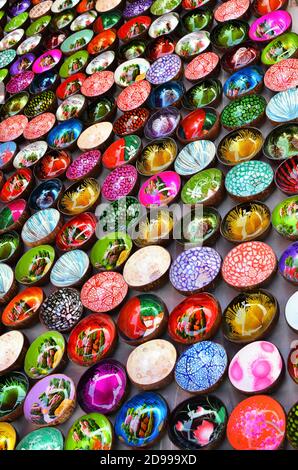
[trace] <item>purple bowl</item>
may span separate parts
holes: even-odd
[[[125,165],[117,168],[110,173],[108,175],[104,181],[102,187],[102,195],[109,201],[114,201],[126,196],[130,195],[136,187],[138,180],[138,175],[137,171],[135,167],[131,165]]]
[[[15,94],[27,90],[32,82],[34,78],[34,72],[30,71],[31,70],[26,70],[12,77],[6,86],[6,91],[11,94]]]
[[[16,16],[26,11],[30,7],[31,3],[31,1],[29,0],[19,0],[11,5],[9,8],[8,13],[11,18]]]
[[[165,83],[171,80],[174,80],[179,78],[182,68],[182,62],[179,56],[175,54],[170,54],[161,57],[152,63],[146,75],[146,79],[153,85],[157,85]]]
[[[170,280],[174,288],[184,295],[192,295],[208,288],[213,284],[219,275],[222,262],[220,255],[215,249],[208,247],[195,247],[182,252],[173,263],[170,269]]]
[[[81,377],[78,384],[77,389],[78,402],[83,411],[87,413],[95,412],[105,414],[109,414],[115,412],[119,407],[125,397],[127,385],[127,378],[124,366],[119,362],[113,359],[104,359],[87,370]]]
[[[151,6],[153,2],[153,0],[137,0],[132,3],[127,3],[123,11],[123,16],[125,19],[129,19],[143,14],[147,11],[148,11]]]
[[[163,108],[155,112],[149,119],[146,124],[144,131],[145,137],[150,140],[168,137],[172,135],[176,130],[180,121],[181,116],[179,110],[173,107],[169,107],[167,108]]]
[[[13,76],[22,72],[26,70],[30,69],[31,66],[35,59],[35,55],[32,53],[27,53],[18,58],[11,66],[10,69],[10,74]]]
[[[279,260],[278,267],[280,274],[288,281],[294,284],[298,285],[298,242],[294,242],[285,249],[282,254]]]

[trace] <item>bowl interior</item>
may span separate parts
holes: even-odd
[[[61,177],[66,171],[71,162],[70,155],[64,151],[52,150],[45,155],[42,159],[38,161],[34,169],[35,174],[39,180],[47,180],[52,178]]]
[[[152,140],[167,137],[174,133],[179,123],[180,119],[180,113],[178,109],[173,107],[168,107],[157,111],[149,117],[144,130],[145,137],[150,140]]]
[[[144,246],[148,245],[157,244],[163,240],[170,240],[170,235],[173,230],[174,222],[174,214],[170,211],[166,209],[158,209],[150,211],[148,214],[144,215],[133,229],[132,232],[132,238],[137,246]]]
[[[22,238],[25,243],[37,243],[52,234],[52,233],[57,227],[60,221],[60,216],[59,212],[55,209],[44,209],[40,210],[31,216],[25,223],[22,230]]]
[[[280,190],[289,195],[293,195],[298,193],[298,155],[295,155],[280,164],[275,173],[275,180],[276,184]]]
[[[69,250],[79,248],[87,242],[88,242],[95,232],[97,220],[93,214],[85,212],[72,218],[72,219],[65,223],[58,234],[56,238],[57,247],[62,250]]]
[[[152,109],[158,108],[166,108],[174,105],[183,97],[185,90],[184,86],[181,82],[171,81],[170,82],[160,85],[154,89],[152,91],[149,98],[149,104]]]
[[[222,89],[221,82],[216,79],[206,79],[201,81],[197,84],[192,87],[186,92],[184,100],[184,106],[189,109],[195,109],[206,106],[210,105],[218,99],[221,94]]]
[[[2,320],[5,325],[9,326],[13,326],[20,325],[31,317],[37,312],[43,301],[44,297],[42,289],[38,287],[28,287],[20,293],[13,298],[5,308],[2,315]]]
[[[297,153],[296,139],[298,139],[298,123],[293,122],[279,126],[271,130],[271,131],[267,136],[265,140],[263,150],[266,157],[273,160],[285,160],[296,155]]]
[[[222,184],[223,178],[223,174],[220,169],[211,168],[200,172],[191,177],[182,188],[181,197],[183,203],[188,204],[195,204],[202,203],[206,202],[217,193],[220,189]]]
[[[221,220],[220,216],[216,209],[207,207],[203,207],[203,210],[192,210],[182,218],[178,225],[175,228],[175,237],[177,237],[176,230],[180,232],[177,241],[185,245],[189,243],[189,247],[205,243],[218,231]]]
[[[40,379],[52,373],[59,366],[65,350],[65,341],[62,335],[56,331],[50,331],[42,334],[35,339],[31,344],[27,352],[25,357],[24,370],[29,377],[35,379]]]
[[[3,262],[8,261],[15,253],[18,249],[20,245],[20,238],[17,232],[13,231],[0,235],[0,261]]]
[[[100,196],[100,187],[98,182],[93,178],[86,178],[73,184],[62,194],[61,198],[58,203],[58,207],[60,211],[64,214],[69,216],[79,214],[82,212],[86,211],[92,207]]]
[[[175,171],[182,176],[191,176],[198,172],[203,170],[210,165],[214,159],[216,149],[214,143],[210,141],[206,140],[202,140],[189,143],[181,149],[175,161]]]
[[[157,173],[165,170],[171,166],[175,159],[177,155],[177,144],[173,139],[169,138],[165,138],[160,140],[155,140],[147,145],[143,150],[137,161],[136,165],[138,172],[145,176],[151,176]]]
[[[132,247],[132,242],[130,236],[124,232],[113,232],[103,237],[94,244],[90,255],[90,259],[93,266],[97,269],[113,270],[118,268],[126,261],[130,254]]]
[[[80,250],[73,250],[62,255],[56,262],[52,269],[50,277],[51,282],[54,286],[59,287],[68,287],[79,283],[87,273],[89,266],[89,257],[84,251]]]
[[[54,261],[55,256],[55,252],[54,248],[48,245],[41,245],[31,249],[24,254],[20,259],[16,265],[15,274],[17,281],[23,284],[28,285],[32,284],[39,281],[48,273],[51,268]]]
[[[38,210],[45,209],[52,207],[57,201],[60,195],[63,188],[63,185],[60,179],[51,179],[43,182],[33,190],[30,196],[28,201],[29,207],[34,210]]]
[[[231,132],[224,137],[219,144],[217,150],[217,155],[221,163],[231,166],[237,165],[239,163],[250,160],[258,155],[262,148],[264,141],[262,134],[258,129],[252,128],[245,128],[237,130]]]
[[[180,123],[177,132],[178,137],[182,140],[186,142],[190,142],[202,138],[208,138],[208,135],[218,121],[218,116],[216,111],[212,108],[200,108],[193,111],[184,117]]]

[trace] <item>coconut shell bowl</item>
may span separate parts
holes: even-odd
[[[30,247],[34,247],[40,245],[49,243],[53,243],[59,231],[62,226],[62,222],[61,215],[56,209],[45,209],[37,212],[30,217],[25,223],[23,227],[21,235],[23,241],[26,246]]]
[[[220,235],[220,231],[221,217],[217,210],[211,207],[199,206],[191,210],[180,219],[174,227],[174,237],[177,243],[185,248],[189,248],[197,246],[209,246],[214,244]]]
[[[17,292],[17,286],[14,273],[11,267],[4,263],[0,263],[0,288],[1,286],[0,295],[0,304],[4,304],[10,301]]]
[[[92,245],[93,240],[95,237],[95,233],[97,221],[96,217],[91,212],[86,212],[75,216],[66,222],[61,229],[57,235],[56,240],[56,244],[60,251],[66,251],[78,249],[83,247],[86,248]]]
[[[213,142],[206,140],[201,140],[199,141],[191,142],[184,146],[180,151],[174,163],[175,170],[179,175],[183,177],[188,178],[199,172],[208,168],[214,164],[215,158],[216,148]]]
[[[274,173],[270,164],[257,160],[240,163],[227,172],[225,183],[226,189],[231,198],[232,198],[238,202],[244,202],[256,200],[265,200],[271,193],[274,187]]]
[[[185,92],[185,88],[182,82],[176,81],[170,81],[160,85],[153,89],[152,90],[150,95],[148,101],[149,106],[153,109],[157,109],[166,108],[170,106],[181,107],[183,97]]]
[[[3,311],[1,320],[3,324],[11,329],[21,329],[29,327],[34,324],[38,322],[38,318],[39,310],[42,304],[44,297],[43,290],[39,287],[27,287],[13,298],[4,309]]]
[[[121,269],[130,255],[132,248],[132,241],[129,235],[124,232],[113,232],[104,236],[93,245],[90,255],[91,262],[94,268],[100,271],[110,271],[108,270],[116,271]]]
[[[218,160],[225,165],[232,166],[236,165],[245,161],[248,161],[258,157],[260,155],[264,141],[261,131],[258,129],[250,127],[239,129],[230,132],[222,138],[218,145],[217,152]]]
[[[24,401],[29,389],[29,383],[28,379],[24,373],[20,372],[12,371],[0,377],[0,401],[1,405],[0,416],[0,422],[10,422],[15,420],[22,415]]]
[[[280,273],[285,279],[293,284],[298,285],[298,243],[294,242],[285,249],[281,255],[279,260],[278,267]]]
[[[165,246],[169,244],[172,238],[173,229],[175,220],[174,215],[171,211],[166,208],[160,208],[156,209],[152,209],[148,214],[144,214],[140,220],[131,231],[131,234],[133,242],[137,247],[143,247],[151,245],[160,245]]]
[[[216,139],[220,131],[220,123],[218,114],[215,109],[206,107],[206,108],[197,109],[193,111],[184,117],[181,121],[177,129],[176,134],[178,139],[182,144],[186,144],[197,140],[206,139],[212,141]]]
[[[172,136],[175,132],[180,121],[180,113],[178,109],[174,107],[169,107],[165,108],[162,108],[158,110],[150,116],[145,126],[144,130],[144,134],[147,139],[152,140],[159,139]]]
[[[30,195],[28,202],[29,207],[33,210],[37,211],[46,209],[51,208],[56,206],[58,201],[59,200],[64,189],[63,184],[59,178],[55,178],[43,182],[39,185],[34,188]]]
[[[10,264],[14,263],[20,254],[22,247],[22,243],[19,235],[16,231],[12,231],[0,235],[0,262],[4,262]]]
[[[30,286],[46,283],[49,278],[50,271],[54,262],[55,256],[55,251],[53,247],[49,245],[40,245],[30,249],[19,260],[16,266],[15,271],[16,280],[22,284]]]
[[[199,204],[202,204],[206,206],[216,206],[222,201],[225,193],[224,184],[224,176],[222,171],[216,168],[209,168],[198,173],[191,177],[184,185],[181,192],[181,199],[183,203],[194,207]]]
[[[61,213],[67,216],[73,216],[89,210],[96,204],[100,196],[100,187],[98,181],[93,178],[86,178],[74,183],[64,191],[58,203],[58,208]]]
[[[136,166],[139,173],[144,176],[152,176],[155,174],[166,170],[172,166],[177,155],[178,149],[176,142],[172,138],[168,137],[163,139],[157,139],[148,144],[143,148],[142,152],[137,161]]]
[[[291,157],[281,162],[281,163],[278,167],[275,172],[275,182],[278,188],[284,193],[290,196],[294,195],[298,193],[298,154]]]
[[[6,205],[0,210],[0,234],[5,233],[12,230],[20,231],[25,222],[29,218],[29,213],[26,201],[23,199],[19,199],[10,202]]]
[[[78,286],[82,284],[87,278],[90,273],[91,269],[89,258],[85,252],[81,250],[72,250],[60,256],[54,265],[51,272],[50,277],[51,284],[57,287],[67,287]]]
[[[287,198],[278,203],[274,208],[272,212],[272,225],[275,230],[282,236],[288,239],[293,240],[298,240],[297,214],[298,195],[295,195]]]

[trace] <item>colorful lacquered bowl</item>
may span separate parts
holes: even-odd
[[[278,62],[282,60],[297,56],[298,50],[298,35],[292,32],[288,32],[279,36],[271,41],[263,50],[261,55],[261,59],[262,63],[268,66],[273,65]]]
[[[65,357],[66,343],[62,334],[55,331],[50,331],[43,333],[32,342],[29,347],[25,357],[24,369],[28,377],[35,380],[41,379],[49,375],[62,370],[65,365]]]
[[[77,119],[70,119],[60,123],[52,129],[49,133],[47,137],[47,141],[50,147],[55,150],[64,150],[73,146],[79,137],[83,129],[83,124]]]
[[[15,142],[9,141],[8,142],[2,143],[0,145],[0,169],[3,170],[7,169],[11,169],[13,159],[17,151],[17,145]]]
[[[154,294],[146,293],[130,298],[121,309],[117,321],[117,328],[120,336],[125,342],[133,346],[141,344],[161,336],[164,332],[166,328],[168,317],[168,312],[167,308],[162,300]]]
[[[128,60],[118,66],[114,74],[115,83],[119,86],[126,87],[138,81],[142,80],[146,78],[146,73],[149,69],[150,65],[148,61],[142,58],[137,58],[135,59]]]
[[[22,91],[22,92],[17,93],[9,97],[1,107],[0,114],[1,118],[4,119],[18,114],[21,113],[27,104],[29,99],[29,95],[26,91]]]
[[[255,201],[242,203],[232,208],[225,216],[221,225],[221,235],[229,241],[235,243],[240,243],[253,240],[261,240],[267,235],[271,227],[270,218],[271,216],[269,208],[263,203]]]
[[[207,79],[203,79],[186,91],[183,101],[183,106],[187,109],[193,110],[199,108],[207,106],[212,106],[216,107],[220,100],[222,92],[222,87],[221,83],[218,79],[212,78]]]
[[[288,413],[287,416],[287,438],[293,448],[296,449],[298,448],[298,444],[297,433],[298,426],[297,419],[298,405],[296,402],[291,408]]]
[[[263,85],[263,79],[264,73],[260,66],[251,66],[240,69],[242,70],[237,71],[224,82],[223,91],[226,97],[232,100],[241,96],[244,96],[255,93],[259,93],[262,89]]]
[[[78,322],[83,314],[83,306],[80,300],[80,294],[76,289],[67,287],[56,290],[49,295],[42,305],[39,316],[41,322],[47,329],[54,330],[61,332],[69,332]]]
[[[296,242],[287,247],[282,253],[279,260],[278,266],[280,274],[288,281],[295,285],[298,284],[298,279],[296,270],[296,266],[298,259],[298,243]]]
[[[125,165],[117,168],[107,175],[103,183],[102,188],[102,194],[106,200],[110,201],[114,201],[119,199],[130,195],[136,193],[139,183],[138,175],[137,171],[135,167],[131,165]]]
[[[259,63],[261,53],[257,46],[252,42],[245,42],[231,48],[226,51],[222,57],[221,62],[222,67],[226,72],[230,73],[234,73],[245,67],[253,65]]]
[[[176,130],[178,125],[180,121],[180,113],[178,109],[174,107],[161,108],[163,109],[158,110],[150,116],[145,126],[144,130],[144,134],[147,139],[151,140],[163,138],[172,136]]]
[[[32,188],[33,184],[33,176],[31,170],[26,168],[21,168],[11,175],[4,183],[0,191],[0,199],[2,203],[7,203],[12,201],[20,197],[26,198],[30,192]]]
[[[162,57],[153,62],[146,74],[146,79],[153,85],[159,85],[168,82],[168,81],[177,79],[180,77],[182,70],[182,63],[181,59],[178,55],[174,54],[170,54]]]
[[[283,9],[281,8],[286,9],[287,1],[285,0],[271,0],[271,1],[267,3],[266,1],[262,0],[253,0],[252,5],[254,16],[259,17],[267,14],[273,11]]]
[[[48,71],[57,66],[60,61],[62,57],[62,53],[60,49],[53,49],[49,51],[48,51],[43,54],[37,59],[35,61],[32,66],[32,71],[35,73],[43,73]]]
[[[273,189],[274,179],[274,173],[270,164],[257,160],[243,162],[233,167],[226,175],[225,184],[228,194],[234,199],[239,202],[245,202],[255,200],[263,200],[267,198]]]
[[[142,15],[144,16],[138,16],[129,20],[122,25],[117,31],[117,35],[120,40],[125,43],[137,38],[142,38],[146,36],[149,28],[151,24],[151,18],[148,16]]]
[[[44,91],[54,90],[60,82],[60,78],[58,74],[55,69],[47,71],[41,74],[35,75],[33,80],[29,88],[30,93],[35,94],[41,93]]]
[[[143,150],[137,161],[136,166],[139,173],[144,176],[151,176],[167,169],[172,165],[177,155],[178,150],[177,145],[173,139],[168,137],[163,139],[153,141],[146,145]]]
[[[145,104],[149,96],[151,89],[151,85],[146,80],[142,80],[135,83],[123,89],[117,98],[117,106],[120,111],[124,112],[133,110]]]
[[[139,136],[134,135],[130,135],[119,139],[115,141],[107,148],[102,157],[102,163],[104,167],[110,170],[117,168],[128,163],[135,161],[142,148],[142,142]]]
[[[0,336],[0,349],[1,355],[0,370],[1,376],[7,373],[23,367],[24,359],[28,346],[28,341],[22,332],[16,331],[8,331]]]
[[[214,14],[215,19],[218,23],[222,23],[231,20],[248,18],[250,13],[249,8],[250,10],[250,2],[247,0],[239,0],[241,1],[230,0],[229,2],[225,2],[216,8]]]
[[[46,154],[48,146],[46,142],[42,140],[37,141],[29,144],[23,147],[16,155],[13,161],[14,168],[22,168],[26,167],[27,168],[34,165]],[[30,121],[30,125],[34,122],[38,125],[35,120],[40,120],[40,128],[38,129],[43,129],[42,116],[49,115],[50,117],[50,121],[53,122],[52,119],[53,115],[50,113],[46,113],[42,115],[35,118]],[[28,128],[27,126],[24,132],[27,132]],[[33,128],[32,126],[33,134],[34,132]],[[49,124],[52,125],[52,123]],[[43,130],[40,131],[43,132]]]
[[[107,121],[103,121],[92,125],[83,131],[79,137],[77,143],[78,148],[82,151],[85,152],[100,149],[107,146],[111,141],[113,136],[112,131],[113,131],[113,127],[112,123]]]
[[[53,426],[64,423],[72,415],[76,402],[76,393],[75,386],[71,378],[62,374],[54,374],[43,378],[32,387],[25,400],[24,407],[24,416],[29,423],[34,424],[39,427],[48,426]]]
[[[132,227],[137,223],[140,218],[142,214],[142,209],[141,205],[138,200],[132,196],[128,196],[112,202],[107,206],[105,205],[99,209],[98,217],[102,232],[126,231]]]
[[[160,16],[167,13],[175,10],[179,8],[181,4],[181,0],[174,0],[169,4],[164,0],[155,0],[152,5],[150,9],[150,12],[155,16]]]
[[[195,57],[209,48],[210,44],[210,32],[201,30],[203,31],[194,32],[187,34],[180,39],[177,43],[175,47],[175,53],[179,56],[186,61],[191,61]]]
[[[6,86],[6,91],[11,94],[16,94],[27,90],[31,84],[34,78],[34,73],[31,71],[23,71],[16,75],[11,77],[9,81]]]
[[[32,248],[23,255],[19,260],[16,266],[15,271],[16,280],[22,284],[30,286],[45,283],[48,277],[55,258],[55,252],[54,248],[49,245],[40,245]]]
[[[42,289],[38,287],[28,287],[14,297],[8,304],[3,311],[1,320],[4,325],[12,329],[25,328],[37,322],[38,320],[38,313],[44,298],[44,295]]]
[[[53,243],[62,225],[61,214],[55,208],[50,208],[41,210],[32,215],[25,223],[22,229],[21,236],[23,241],[26,246],[31,247],[35,247],[40,245],[49,243]]]
[[[217,152],[217,156],[220,162],[224,164],[224,165],[233,166],[243,162],[251,160],[259,156],[263,146],[264,139],[260,130],[256,128],[246,127],[245,128],[237,129],[229,133],[222,138],[218,145]]]
[[[85,50],[81,50],[77,52],[76,52],[68,57],[69,58],[65,59],[61,66],[59,70],[59,74],[62,79],[65,79],[72,75],[73,75],[84,70],[88,62],[89,57],[89,53]]]
[[[145,51],[145,55],[147,59],[151,62],[152,62],[165,55],[173,53],[175,49],[176,40],[170,36],[165,36],[164,35],[158,37],[150,42],[148,44]]]
[[[90,61],[86,68],[86,73],[87,75],[91,75],[97,72],[106,70],[110,69],[114,69],[116,60],[116,55],[114,51],[105,51],[96,56],[95,57],[95,58]]]
[[[292,21],[291,15],[286,11],[273,11],[269,13],[262,16],[254,21],[251,25],[249,31],[249,36],[251,40],[258,42],[267,42],[284,33],[291,27]]]
[[[288,356],[287,365],[287,370],[292,380],[297,384],[298,382],[297,368],[298,364],[297,359],[297,345],[291,348]]]
[[[279,311],[279,307],[276,298],[270,292],[263,290],[258,290],[251,293],[244,292],[235,297],[228,305],[223,312],[223,318],[222,327],[225,338],[234,343],[248,343],[262,339],[271,332],[278,319]]]
[[[27,434],[17,445],[16,450],[28,450],[32,451],[41,450],[55,450],[53,451],[63,450],[64,445],[62,432],[56,428],[48,427],[38,429]]]
[[[160,245],[165,246],[169,244],[172,238],[175,217],[174,219],[174,213],[166,208],[158,208],[156,209],[152,209],[148,214],[146,213],[142,216],[138,223],[134,226],[130,232],[133,242],[138,247],[142,247],[150,245]]]
[[[222,112],[220,118],[221,123],[226,129],[231,130],[247,126],[259,126],[262,122],[265,116],[265,111],[267,102],[263,96],[255,94],[243,96],[234,100],[225,107]]]
[[[104,96],[95,100],[86,107],[82,116],[82,121],[83,119],[85,125],[91,126],[94,124],[99,123],[103,121],[112,121],[117,111],[117,108],[115,100],[112,96]],[[107,127],[111,127],[109,122],[109,126],[105,125]],[[100,144],[105,142],[101,140]],[[93,129],[98,129],[97,127]],[[109,134],[107,133],[107,134],[109,138]]]
[[[219,276],[222,262],[219,253],[211,247],[195,247],[187,250],[180,254],[172,264],[170,271],[170,279],[171,283],[176,290],[183,295],[189,295],[196,294],[209,289],[214,285]]]
[[[21,243],[19,234],[15,231],[11,231],[0,235],[0,262],[13,263],[20,254],[21,247]]]
[[[124,232],[113,232],[106,235],[100,239],[93,245],[90,255],[90,259],[93,266],[95,268],[102,271],[119,270],[128,258],[132,249],[132,241],[129,235]]]
[[[275,161],[281,160],[285,160],[295,156],[297,153],[297,149],[295,145],[296,137],[298,137],[298,123],[292,123],[281,125],[271,130],[267,136],[264,143],[263,152],[266,157]]]
[[[99,313],[109,312],[112,311],[120,305],[126,297],[128,290],[128,285],[121,273],[104,271],[93,276],[84,284],[81,290],[81,300],[84,306],[94,312]]]
[[[275,182],[278,188],[279,189],[286,194],[291,196],[297,194],[298,190],[298,156],[295,155],[282,162],[276,170],[275,175]]]
[[[217,300],[209,293],[203,292],[203,293],[190,296],[178,304],[170,314],[168,325],[168,332],[172,340],[178,343],[187,344],[191,344],[208,339],[215,335],[221,322],[221,309]]]
[[[151,446],[160,439],[163,432],[164,432],[168,414],[168,407],[166,402],[160,395],[153,392],[144,392],[130,398],[121,408],[116,417],[115,426],[115,433],[120,441],[133,448],[144,448],[148,446]],[[132,420],[137,416],[141,423],[141,427],[136,432],[131,424]],[[123,423],[128,423],[127,425]]]
[[[84,251],[80,250],[73,250],[62,255],[56,262],[51,272],[50,278],[51,284],[57,287],[68,287],[81,285],[88,276],[90,269],[90,263],[88,255]]]
[[[177,223],[174,227],[174,235],[176,242],[186,248],[190,248],[196,246],[202,246],[206,245],[209,246],[215,243],[220,234],[220,229],[221,217],[217,210],[211,207],[199,206],[186,213]]]
[[[181,105],[183,96],[184,96],[185,90],[184,84],[180,81],[174,81],[170,81],[163,83],[152,89],[151,93],[148,100],[149,106],[154,109],[166,108],[170,106],[174,106],[178,107]]]
[[[104,359],[87,370],[81,377],[77,388],[78,402],[83,411],[87,413],[95,412],[107,415],[115,412],[121,405],[126,396],[128,383],[125,368],[121,363],[114,359]]]
[[[218,387],[223,380],[227,369],[228,363],[227,353],[222,345],[211,341],[203,341],[193,345],[187,349],[180,355],[175,368],[175,379],[177,384],[185,391],[196,394],[203,394],[211,392]]]
[[[66,176],[68,180],[72,181],[76,181],[86,177],[95,176],[99,173],[100,169],[101,152],[98,150],[92,150],[83,153],[76,158],[74,160],[68,168],[66,172]]]
[[[141,135],[143,131],[145,125],[149,117],[150,113],[146,108],[139,108],[132,111],[128,111],[123,114],[114,122],[113,126],[113,130],[115,134],[121,137],[134,134]]]
[[[54,178],[62,178],[65,174],[67,169],[71,162],[71,157],[66,151],[62,150],[50,150],[45,156],[38,161],[34,167],[34,174],[40,181],[47,180]]]
[[[5,422],[9,422],[13,421],[18,418],[22,414],[24,401],[29,389],[29,384],[28,379],[24,373],[20,372],[8,372],[8,373],[0,377],[0,423]],[[1,436],[1,430],[0,433]]]
[[[206,169],[213,164],[215,159],[215,155],[216,149],[214,143],[208,140],[201,140],[199,141],[191,142],[182,148],[177,157],[174,164],[175,171],[181,176],[185,177],[189,177],[201,171]]]
[[[76,93],[79,92],[80,89],[87,77],[84,73],[79,72],[64,80],[57,88],[56,91],[56,96],[61,100],[63,100]]]
[[[98,200],[100,195],[100,187],[98,181],[93,178],[85,178],[78,182],[74,183],[62,194],[61,198],[58,203],[58,208],[64,215],[71,216],[77,215],[89,210],[93,207]]]
[[[139,200],[142,205],[148,208],[159,207],[165,206],[174,201],[178,197],[180,190],[181,185],[181,181],[179,176],[176,172],[172,171],[166,171],[157,174],[151,177],[144,182],[140,189],[139,196]]]
[[[247,39],[248,35],[249,26],[246,22],[239,20],[230,20],[223,23],[219,23],[211,32],[211,42],[216,48],[224,50],[231,47],[235,46],[243,42]]]
[[[85,29],[79,31],[72,34],[63,41],[61,45],[61,49],[62,53],[66,55],[70,55],[75,52],[84,48],[91,40],[94,34],[92,30]]]
[[[93,213],[85,212],[74,217],[67,221],[61,229],[56,238],[56,243],[58,248],[62,251],[67,251],[82,248],[91,243],[95,235],[96,226],[97,222],[96,218]]]
[[[56,117],[58,121],[65,121],[71,118],[77,118],[81,115],[85,108],[86,104],[86,99],[83,95],[79,94],[74,94],[69,97],[61,103],[56,112]]]
[[[216,139],[220,131],[220,127],[219,116],[216,110],[213,108],[205,107],[207,108],[203,108],[197,109],[186,115],[181,121],[177,129],[176,134],[178,139],[182,144],[186,144],[194,141],[203,139],[212,140]]]
[[[215,206],[221,203],[224,196],[224,176],[222,171],[216,168],[209,168],[209,169],[201,171],[190,178],[183,187],[181,193],[181,199],[183,203],[193,206],[200,204],[207,206]]]
[[[169,269],[171,264],[171,257],[169,252],[163,247],[155,245],[151,245],[142,248],[138,250],[129,258],[124,267],[123,274],[124,279],[129,287],[138,291],[148,291],[161,286],[167,281]]]
[[[81,320],[71,332],[68,343],[67,350],[68,356],[71,361],[82,366],[88,367],[95,364],[112,352],[117,340],[117,333],[115,324],[110,316],[103,314],[92,314]]]
[[[111,450],[113,439],[113,427],[107,417],[99,413],[89,413],[91,414],[84,415],[78,418],[73,424],[69,430],[66,439],[64,449],[67,450],[90,450],[107,451]],[[82,432],[81,429],[86,427],[92,431],[90,431],[87,438]]]
[[[0,210],[0,234],[5,233],[12,230],[20,230],[25,222],[29,216],[26,200],[22,199],[18,199],[10,202]]]
[[[298,200],[297,196],[292,196],[278,203],[273,210],[272,215],[272,224],[276,231],[282,236],[291,240],[297,240],[298,238],[297,217],[296,213]]]
[[[262,286],[272,278],[277,268],[277,262],[275,253],[269,245],[259,241],[250,241],[241,244],[235,247],[228,253],[224,259],[222,267],[222,276],[225,282],[230,286],[243,291],[244,290],[250,291]]]
[[[51,111],[55,106],[56,102],[56,98],[55,94],[51,91],[44,91],[32,97],[29,101],[27,105],[24,110],[24,114],[30,119],[43,113]]]
[[[296,334],[298,330],[298,325],[296,312],[297,292],[294,292],[290,297],[287,302],[285,308],[285,318],[288,325]],[[296,354],[295,357],[290,359],[295,359],[294,363],[296,363],[296,356],[297,358]],[[295,374],[296,380],[297,378],[297,370]]]
[[[289,58],[291,59],[286,59],[271,66],[266,72],[264,78],[264,82],[266,87],[270,90],[276,92],[288,90],[297,86],[298,80],[298,59],[294,58]]]
[[[145,54],[146,47],[146,43],[143,40],[139,39],[135,39],[125,44],[124,44],[119,48],[118,57],[120,61],[124,61],[133,59],[142,58]],[[114,63],[112,66],[113,67]]]
[[[50,208],[55,206],[61,195],[63,190],[63,186],[62,181],[58,179],[51,179],[43,182],[39,185],[34,188],[30,195],[28,202],[30,208],[37,211]]]
[[[181,19],[182,26],[185,31],[189,33],[195,32],[208,29],[212,26],[213,16],[211,9],[205,8],[203,9],[193,11],[192,10],[183,15]],[[202,4],[205,2],[203,0]]]
[[[28,123],[27,117],[23,115],[14,115],[16,116],[9,117],[4,120],[0,123],[0,142],[4,142],[15,141],[21,140],[24,131]]]
[[[157,18],[152,22],[148,32],[149,36],[154,39],[163,35],[166,35],[174,33],[176,31],[179,24],[179,15],[176,13],[167,13]]]
[[[298,92],[297,88],[292,88],[287,90],[279,92],[272,97],[268,103],[266,109],[266,114],[270,121],[274,124],[278,124],[290,121],[297,121],[298,115]]]

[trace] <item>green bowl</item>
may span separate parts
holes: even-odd
[[[293,240],[298,240],[297,215],[298,200],[298,196],[296,195],[285,199],[277,204],[273,210],[271,219],[273,227],[279,234],[288,239]]]
[[[62,78],[66,78],[83,70],[87,64],[89,56],[88,52],[86,50],[82,50],[73,54],[66,59],[61,66],[59,72],[60,77]]]
[[[29,382],[27,377],[23,373],[14,371],[6,374],[0,377],[0,422],[2,421],[6,422],[13,421],[19,417],[22,413],[23,405],[25,398],[29,389]]]
[[[40,284],[46,282],[55,259],[55,251],[53,247],[49,245],[41,245],[31,249],[24,254],[20,259],[17,264],[15,270],[15,274],[16,280],[20,283],[24,285],[31,285],[29,286]]]
[[[288,32],[277,37],[270,42],[263,50],[261,54],[261,62],[268,66],[275,64],[281,61],[281,60],[288,59],[292,57],[296,57],[298,52],[298,35],[293,32]]]
[[[16,115],[22,112],[29,100],[29,93],[28,93],[24,91],[13,95],[8,98],[1,108],[0,114],[3,119]]]
[[[31,344],[26,354],[24,366],[25,373],[32,379],[40,379],[48,375],[61,370],[64,363],[65,349],[66,347],[65,340],[62,334],[56,331],[47,331],[36,338]]]
[[[209,168],[211,169],[204,170],[196,174],[189,179],[184,186],[181,193],[181,199],[184,204],[188,204],[194,206],[198,204],[202,204],[208,206],[213,206],[220,203],[224,194],[224,177],[221,170],[214,168]]]
[[[49,15],[44,15],[35,21],[31,23],[29,27],[26,30],[26,36],[28,37],[32,36],[36,34],[43,34],[50,24],[52,17]]]
[[[59,429],[49,427],[45,427],[33,431],[26,435],[19,443],[16,448],[16,450],[29,450],[33,451],[38,450],[63,450],[63,435]]]
[[[132,247],[132,241],[129,235],[123,232],[113,232],[103,237],[95,243],[91,251],[90,257],[93,267],[97,269],[106,271],[119,269],[128,258],[130,254]]]
[[[17,232],[13,231],[0,235],[0,262],[8,262],[13,260],[17,254],[19,250],[20,246],[20,238]]]

